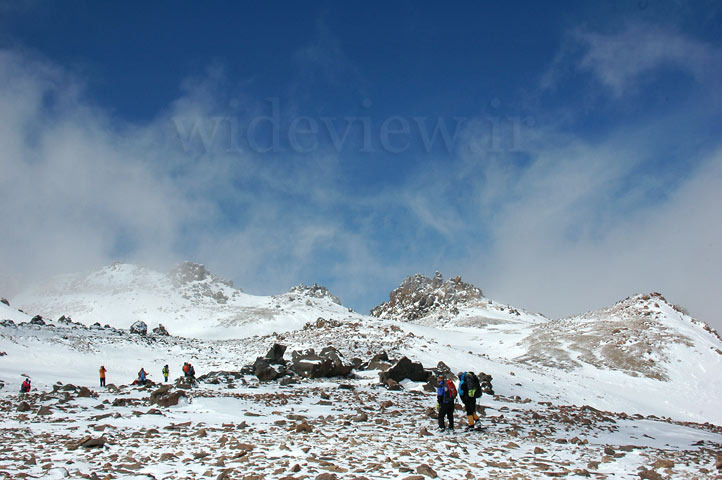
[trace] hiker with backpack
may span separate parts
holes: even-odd
[[[163,367],[162,372],[162,373],[164,377],[164,381],[167,382],[168,382],[169,372],[169,367],[167,364]]]
[[[438,376],[437,397],[438,419],[439,428],[442,432],[446,430],[445,421],[445,416],[448,420],[449,430],[453,432],[454,428],[454,421],[453,416],[457,391],[455,385],[450,379],[446,379],[443,374]]]
[[[461,372],[458,374],[459,378],[459,386],[458,393],[465,407],[467,422],[468,422],[467,431],[474,429],[475,423],[480,419],[476,411],[476,399],[480,397],[482,393],[480,384],[477,376],[472,372]]]
[[[186,379],[186,380],[190,380],[190,384],[193,385],[195,382],[195,370],[193,366],[189,363],[185,361],[183,368],[184,375]]]
[[[103,366],[101,366],[99,370],[100,382],[100,387],[104,387],[106,384],[106,373],[107,371],[105,367]]]
[[[137,383],[141,385],[145,385],[147,380],[147,375],[143,367],[138,373],[138,376]]]
[[[29,393],[31,389],[31,382],[30,378],[25,378],[24,382],[22,384],[20,389],[20,393]]]

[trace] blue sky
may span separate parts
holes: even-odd
[[[457,274],[481,287],[490,297],[556,317],[602,306],[637,292],[658,290],[711,324],[721,326],[719,297],[722,229],[716,207],[721,199],[722,12],[715,2],[637,2],[469,2],[450,7],[409,2],[344,5],[334,2],[246,5],[233,2],[141,4],[0,2],[0,161],[6,173],[0,181],[0,218],[13,228],[0,241],[6,286],[53,273],[93,268],[116,259],[165,268],[182,259],[198,261],[252,293],[278,293],[299,282],[325,284],[348,305],[362,312],[381,302],[404,277],[415,272]]]

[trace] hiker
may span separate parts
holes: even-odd
[[[438,376],[437,397],[438,419],[439,428],[442,432],[446,429],[444,417],[448,418],[449,430],[453,432],[454,428],[454,423],[453,416],[455,405],[455,399],[457,394],[456,389],[452,381],[440,374]]]
[[[22,393],[29,393],[31,389],[31,382],[30,378],[25,378],[25,379],[21,386],[20,391]]]
[[[458,393],[465,407],[467,422],[467,431],[474,429],[475,423],[480,419],[476,411],[476,402],[482,393],[478,377],[472,372],[461,372],[458,374],[459,378],[459,386]]]
[[[185,364],[184,362],[183,370],[185,377],[190,377],[191,382],[195,382],[195,370],[193,366],[190,363],[186,362]]]
[[[167,364],[163,367],[162,372],[162,373],[164,377],[164,381],[167,382],[168,382],[169,372],[169,367]]]
[[[100,380],[100,387],[105,387],[106,383],[106,373],[107,371],[105,367],[103,366],[101,366],[99,370]]]
[[[145,385],[147,380],[147,375],[143,367],[138,373],[138,378],[137,383],[141,385]]]

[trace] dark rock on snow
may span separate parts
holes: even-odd
[[[405,379],[418,382],[427,381],[429,377],[433,377],[433,373],[426,371],[421,363],[417,362],[413,362],[406,357],[402,357],[396,364],[384,372],[379,373],[380,382],[385,384],[388,379],[392,379],[399,382]]]
[[[157,327],[152,330],[153,335],[164,336],[170,336],[169,333],[165,327],[161,324],[160,323]]]
[[[172,385],[166,384],[151,393],[150,398],[151,403],[164,407],[174,406],[178,404],[180,399],[186,397],[185,391],[179,390],[172,391]]]
[[[147,333],[148,328],[146,323],[142,321],[136,321],[136,322],[132,324],[130,328],[130,334],[146,335]]]

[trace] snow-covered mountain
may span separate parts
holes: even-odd
[[[270,296],[249,295],[208,271],[203,265],[185,262],[166,274],[135,265],[116,263],[92,273],[58,276],[26,290],[11,298],[12,303],[29,312],[53,319],[64,315],[87,325],[95,323],[108,324],[125,329],[138,320],[152,327],[162,323],[172,334],[200,338],[227,338],[253,335],[269,331],[284,331],[300,327],[320,316],[339,318],[353,318],[358,317],[340,304],[340,300],[323,287],[298,285],[285,294]]]
[[[2,445],[9,452],[22,452],[38,442],[31,432],[40,430],[52,442],[76,446],[81,436],[104,430],[111,444],[97,457],[88,454],[68,468],[76,475],[109,462],[109,455],[136,457],[144,444],[129,439],[150,437],[156,446],[144,464],[110,462],[121,477],[139,470],[156,478],[222,476],[234,462],[233,447],[225,448],[222,438],[254,445],[258,454],[246,454],[265,478],[287,478],[297,471],[309,478],[320,478],[319,465],[336,465],[335,473],[364,473],[369,478],[394,478],[430,467],[445,478],[462,478],[470,465],[484,478],[542,478],[525,472],[540,471],[567,476],[592,474],[637,479],[640,473],[663,469],[670,478],[694,478],[715,468],[708,452],[722,444],[722,427],[722,414],[719,409],[722,342],[716,332],[656,294],[632,296],[611,307],[563,319],[554,320],[485,298],[479,288],[456,279],[410,277],[373,313],[383,318],[352,313],[322,286],[294,287],[286,294],[270,297],[249,296],[199,265],[186,263],[166,274],[131,265],[116,264],[89,275],[64,276],[27,291],[0,306],[0,414],[13,436]],[[264,384],[240,370],[277,342],[297,352],[334,346],[344,358],[366,360],[384,351],[392,360],[405,356],[432,369],[441,361],[453,372],[472,370],[492,375],[495,395],[482,397],[488,431],[482,435],[449,440],[426,435],[435,425],[427,410],[436,400],[421,383],[402,381],[403,390],[394,392],[381,387],[377,370],[356,369],[350,378]],[[141,390],[99,391],[96,398],[77,398],[58,390],[57,382],[96,386],[99,365],[107,366],[110,384],[128,384],[142,365],[157,381],[163,364],[169,364],[174,378],[184,361],[191,361],[199,374],[228,370],[235,382],[205,385],[187,394],[191,402],[148,415],[137,409],[150,403]],[[30,375],[39,393],[27,401],[32,412],[47,406],[48,416],[15,412],[15,396],[23,374]],[[193,462],[173,447],[178,425],[192,425]],[[165,325],[171,334],[132,335],[127,327],[136,320]],[[49,463],[39,462],[30,467],[0,460],[0,472],[28,468],[37,476],[47,472]],[[76,453],[59,450],[48,455],[57,463],[67,465]],[[463,456],[463,462],[436,461],[450,452]],[[313,431],[299,436],[299,424],[307,423]],[[290,455],[288,465],[275,461]],[[341,453],[353,450],[353,461]]]
[[[459,277],[445,281],[438,272],[433,279],[418,274],[407,278],[390,295],[390,299],[372,310],[372,315],[441,330],[462,333],[469,337],[468,349],[499,365],[491,371],[503,370],[503,364],[525,385],[534,385],[537,394],[579,404],[584,403],[604,408],[641,412],[654,405],[653,409],[661,414],[722,423],[722,416],[717,407],[722,390],[719,373],[722,369],[722,342],[717,332],[704,323],[692,318],[680,307],[671,304],[659,293],[632,296],[610,307],[566,318],[554,320],[485,298],[479,288],[461,281]]]

